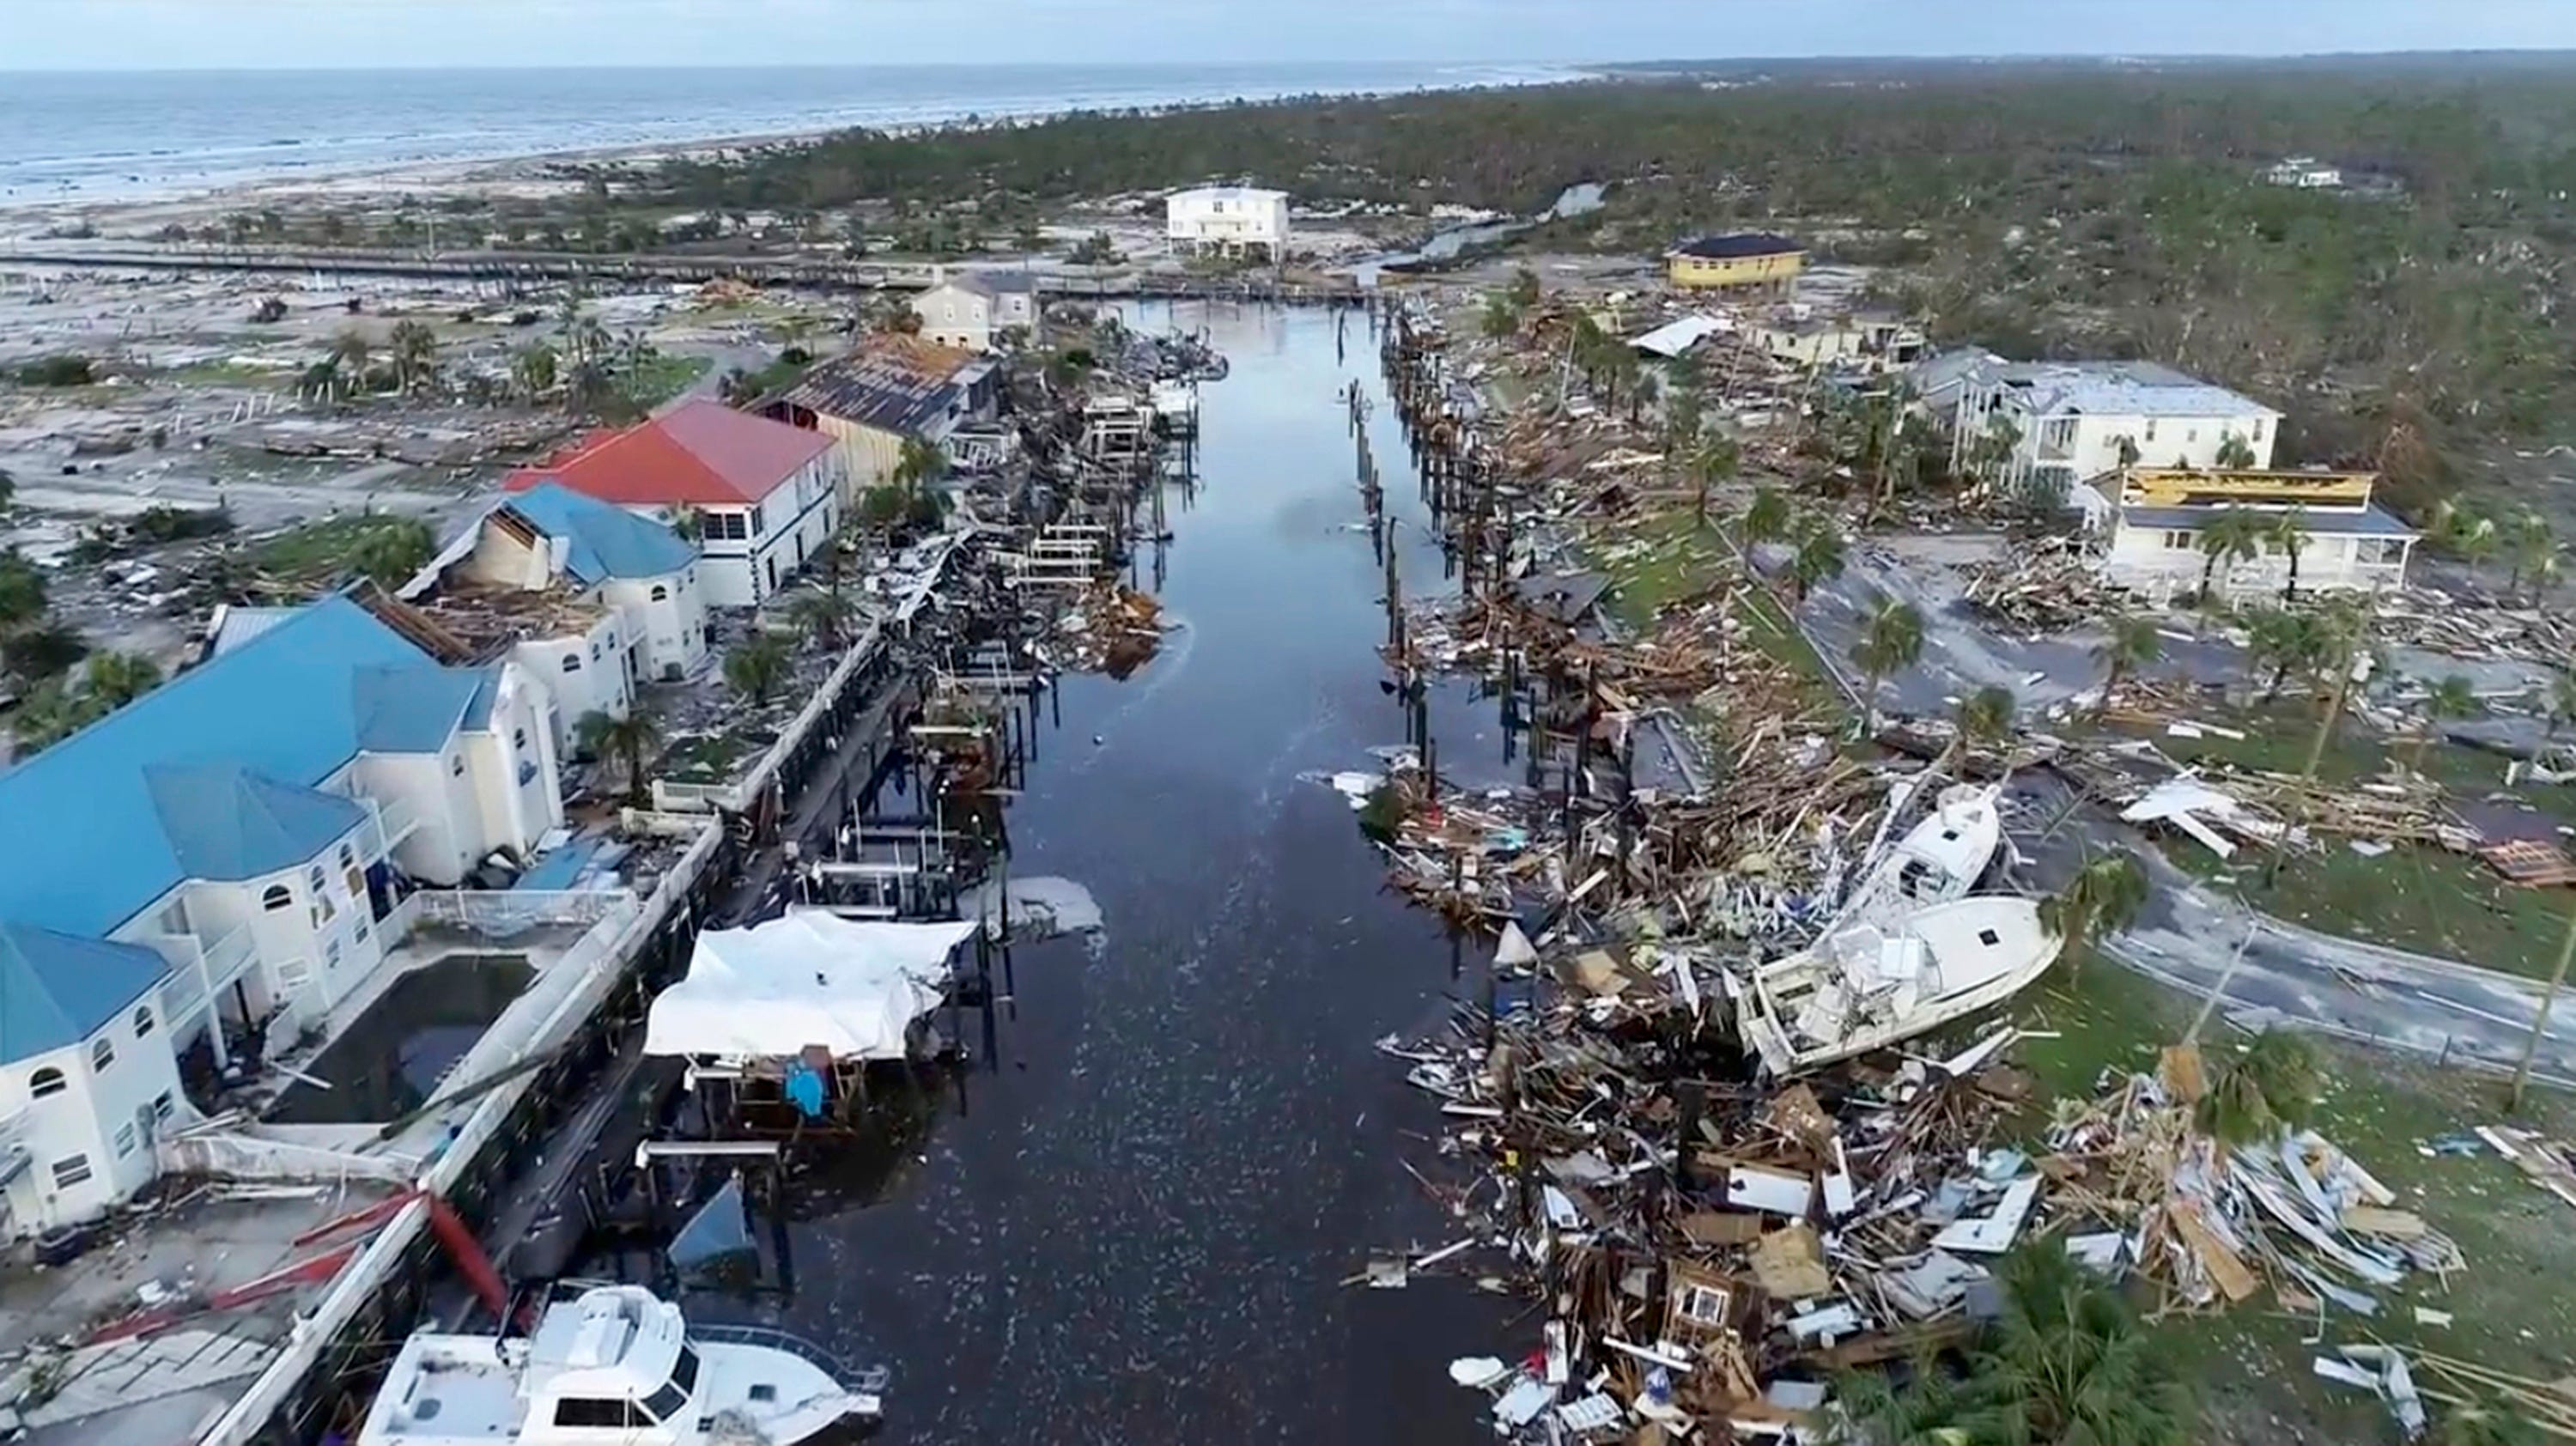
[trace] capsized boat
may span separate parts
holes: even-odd
[[[1874,860],[1827,932],[1862,922],[1889,923],[1915,910],[1965,897],[1983,877],[2001,843],[2000,786],[1957,783],[1941,791],[1932,810],[1895,845]]]
[[[490,1336],[420,1333],[406,1341],[386,1377],[358,1438],[359,1446],[575,1446],[612,1440],[623,1446],[793,1446],[855,1439],[881,1415],[880,1382],[856,1382],[821,1349],[783,1332],[753,1327],[685,1326],[679,1308],[639,1286],[595,1286],[548,1304],[531,1334]]]
[[[1865,920],[1834,929],[1806,950],[1752,970],[1749,982],[1730,978],[1740,1036],[1774,1075],[1791,1076],[1900,1042],[2001,1002],[2036,980],[2058,956],[2062,942],[2043,927],[2035,899],[1987,895],[1958,899],[1911,912],[1891,924]]]

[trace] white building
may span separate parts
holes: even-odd
[[[1004,332],[1016,331],[1030,339],[1040,338],[1042,310],[1035,276],[1027,272],[964,272],[935,274],[933,286],[914,298],[910,305],[921,324],[919,336],[934,343],[978,353],[991,352]]]
[[[1275,261],[1284,258],[1291,234],[1288,193],[1240,186],[1211,186],[1176,192],[1167,199],[1167,238],[1174,253],[1242,254],[1257,251]]]
[[[0,776],[0,818],[60,824],[0,829],[0,1175],[0,1238],[89,1217],[140,1186],[157,1166],[125,1141],[188,1107],[175,1093],[175,1056],[203,1037],[217,1065],[253,1030],[282,1045],[351,996],[382,963],[404,880],[453,886],[496,849],[525,857],[562,819],[550,695],[514,662],[444,668],[356,602],[338,596],[291,613],[236,618],[208,661]]]
[[[2088,488],[2096,503],[2087,510],[2103,518],[2095,535],[2104,578],[2161,604],[2198,590],[2204,581],[2225,600],[2282,595],[2291,583],[2293,549],[2285,532],[2295,532],[2296,587],[2304,591],[2379,591],[2403,586],[2412,548],[2420,536],[2370,500],[2375,478],[2368,474],[2297,471],[2192,471],[2138,468],[2098,480]],[[2210,527],[2231,513],[2250,514],[2260,530],[2252,557],[2233,549],[2214,560],[2201,547]]]
[[[2099,524],[2099,510],[2081,485],[2128,466],[2212,469],[2221,465],[2231,438],[2243,443],[2244,454],[2231,460],[2242,470],[2268,468],[2282,415],[2277,410],[2155,362],[2010,363],[1981,367],[1958,379],[1953,429],[1954,469],[1964,465],[1968,450],[1999,420],[2009,425],[2018,440],[1996,483],[2008,495],[2030,488],[2065,495]]]
[[[521,493],[549,482],[657,521],[678,525],[684,517],[694,519],[701,557],[697,572],[706,606],[754,606],[783,588],[835,536],[845,504],[845,465],[829,442],[817,433],[706,401],[693,401],[636,427],[594,438],[567,456],[514,475],[506,486]]]
[[[445,637],[453,661],[476,661],[505,652],[545,686],[554,697],[559,751],[568,748],[581,719],[595,712],[622,719],[646,681],[680,679],[701,667],[708,655],[706,607],[697,549],[668,526],[557,485],[541,484],[495,503],[397,594]]]

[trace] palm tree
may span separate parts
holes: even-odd
[[[2117,462],[2122,469],[2135,468],[2143,455],[2135,438],[2125,433],[2115,437]]]
[[[2197,545],[2205,559],[2199,592],[2205,605],[2214,600],[2217,568],[2222,560],[2250,560],[2258,556],[2266,525],[2260,516],[2248,509],[2232,506],[2223,509],[2203,526],[2198,534]]]
[[[1739,541],[1748,554],[1757,545],[1781,541],[1789,535],[1793,515],[1788,500],[1779,490],[1766,484],[1757,486],[1738,525]]]
[[[2013,733],[2018,705],[2010,690],[1998,685],[1986,685],[1959,702],[1955,714],[1956,735],[1934,768],[1944,767],[1952,755],[1966,756],[1982,746],[1998,746]]]
[[[2007,417],[1999,413],[1990,418],[1986,426],[1968,446],[1965,459],[1967,470],[1981,485],[1991,488],[2000,481],[2004,470],[2017,452],[2021,439],[2020,429]]]
[[[435,537],[426,523],[416,518],[384,518],[357,539],[349,553],[349,564],[355,572],[388,589],[398,588],[425,567],[436,553]]]
[[[1501,340],[1510,338],[1518,332],[1520,324],[1520,313],[1505,293],[1497,292],[1488,297],[1482,312],[1480,330],[1487,339]]]
[[[343,370],[340,355],[336,351],[324,356],[305,368],[298,376],[295,386],[295,395],[301,400],[335,403],[346,399],[354,389],[350,376]]]
[[[559,355],[553,346],[543,340],[537,340],[518,350],[512,357],[511,368],[513,380],[525,397],[532,402],[555,387],[559,373]]]
[[[907,492],[913,492],[935,484],[946,471],[948,459],[936,444],[918,437],[907,437],[903,442],[890,480]]]
[[[2556,548],[2554,533],[2547,519],[2534,511],[2526,510],[2517,516],[2507,530],[2506,545],[2512,568],[2507,591],[2508,598],[2518,594],[2526,577],[2533,582],[2536,594],[2555,570]]]
[[[2295,601],[2300,559],[2308,540],[2305,511],[2302,507],[2293,506],[2269,520],[2265,530],[2265,541],[2284,553],[2287,564],[2287,574],[2283,595],[2285,601]],[[2238,440],[2231,434],[2229,440]]]
[[[2119,683],[2136,670],[2152,665],[2161,657],[2162,637],[2151,619],[2121,612],[2111,617],[2105,639],[2094,650],[2094,656],[2103,662],[2106,670],[2095,712],[2097,720],[2106,710]]]
[[[2249,651],[2257,666],[2268,666],[2272,673],[2261,697],[2266,703],[2276,698],[2291,673],[2307,671],[2324,661],[2326,638],[2314,617],[2266,608],[2248,618]]]
[[[0,632],[33,623],[45,614],[48,604],[47,588],[42,572],[13,547],[0,552]]]
[[[406,319],[395,324],[389,336],[389,347],[398,390],[407,394],[419,389],[434,375],[436,366],[437,336],[427,325],[416,320]]]
[[[90,654],[85,663],[84,691],[104,704],[103,711],[122,707],[149,692],[160,684],[162,677],[159,667],[148,658],[135,654],[108,651]]]
[[[1740,445],[1732,438],[1713,431],[1702,438],[1692,458],[1692,469],[1696,484],[1696,514],[1698,525],[1707,525],[1709,496],[1712,486],[1732,481],[1739,472],[1741,461]]]
[[[2415,772],[2422,773],[2430,746],[2440,735],[2439,722],[2444,719],[2471,717],[2482,711],[2482,704],[2465,675],[2453,674],[2445,677],[2432,687],[2422,707],[2423,723],[2415,743],[2411,765]]]
[[[2194,1127],[2223,1147],[2270,1145],[2283,1131],[2303,1128],[2312,1117],[2322,1088],[2322,1073],[2313,1050],[2303,1036],[2268,1028],[2219,1067],[2194,1111]]]
[[[757,705],[765,705],[777,688],[786,678],[791,660],[784,641],[772,633],[763,632],[730,650],[723,662],[723,671],[729,685]]]
[[[838,646],[842,640],[846,626],[855,612],[854,606],[835,589],[822,592],[802,594],[795,599],[790,611],[791,618],[821,647],[829,648]],[[825,545],[837,557],[838,546],[836,541]]]
[[[625,796],[630,805],[641,806],[650,795],[645,758],[658,748],[662,736],[654,718],[639,707],[620,719],[598,710],[584,714],[577,726],[577,739],[583,751],[593,757],[618,759],[625,782]]]
[[[1811,518],[1800,532],[1789,570],[1794,587],[1794,601],[1803,604],[1813,587],[1839,576],[1846,565],[1845,541],[1829,520]]]
[[[1870,723],[1876,720],[1878,686],[1885,677],[1912,665],[1921,656],[1925,635],[1923,615],[1914,605],[1890,597],[1882,598],[1864,626],[1863,634],[1850,649],[1851,660],[1864,671],[1863,702]]]
[[[1834,1390],[1851,1433],[1832,1438],[1842,1446],[2190,1446],[2198,1418],[2192,1394],[2170,1351],[2146,1331],[2123,1292],[2070,1257],[2060,1236],[2027,1239],[1995,1265],[2001,1310],[1966,1348],[1966,1371],[1957,1375],[1933,1361],[1922,1361],[1902,1388],[1891,1388],[1880,1374],[1853,1374]]]
[[[2250,470],[2256,466],[2255,453],[2248,439],[2231,431],[2223,436],[2215,455],[2215,461],[2218,469],[2235,471]]]
[[[2087,862],[2058,892],[2040,901],[2040,921],[2051,937],[2062,940],[2071,971],[2079,967],[2082,954],[2096,941],[2122,932],[2135,922],[2149,894],[2147,875],[2134,858],[2124,852]]]
[[[106,714],[108,708],[104,701],[57,678],[39,684],[25,695],[11,719],[11,727],[22,755],[33,753],[71,736]]]
[[[337,333],[332,342],[329,355],[341,371],[351,378],[353,387],[363,386],[363,378],[371,359],[371,345],[364,333],[356,327],[348,327]]]

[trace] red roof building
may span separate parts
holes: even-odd
[[[704,400],[686,403],[632,428],[595,434],[545,464],[518,470],[504,482],[508,490],[520,493],[547,481],[635,512],[668,518],[684,510],[695,515],[710,603],[746,607],[777,591],[833,534],[839,523],[842,465],[834,455],[831,437]]]

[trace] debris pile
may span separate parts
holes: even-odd
[[[1351,1282],[1395,1289],[1422,1275],[1453,1274],[1532,1299],[1541,1315],[1525,1358],[1473,1357],[1452,1363],[1453,1378],[1484,1393],[1498,1433],[1515,1440],[1823,1439],[1835,1373],[1965,1344],[1999,1308],[1993,1266],[2023,1239],[2055,1235],[2074,1260],[2106,1276],[2144,1275],[2182,1310],[2243,1302],[2267,1288],[2285,1309],[2373,1314],[2405,1277],[2459,1269],[2459,1249],[2329,1141],[2306,1131],[2231,1150],[2194,1131],[2190,1091],[2201,1088],[2197,1048],[2177,1045],[2160,1077],[2117,1078],[2097,1100],[2061,1106],[2039,1150],[2010,1143],[2036,1085],[2006,1057],[2023,1033],[2003,1026],[1952,1052],[1884,1052],[1778,1088],[1746,1083],[1742,1062],[1680,1009],[1642,1016],[1603,1004],[1683,979],[1694,998],[1721,985],[1705,964],[1650,943],[1547,961],[1513,930],[1497,963],[1514,981],[1493,1014],[1462,1005],[1443,1036],[1378,1042],[1441,1107],[1444,1179],[1407,1167],[1456,1227],[1450,1239],[1375,1260]]]
[[[1970,565],[1966,570],[1963,599],[1979,615],[2031,634],[2058,633],[2099,623],[2116,606],[2117,596],[2102,586],[2098,565],[2084,557],[2078,546],[2063,539],[2009,547],[1992,559]]]
[[[1076,671],[1097,672],[1122,680],[1151,660],[1160,648],[1165,626],[1158,598],[1106,579],[1063,608],[1056,619],[1059,660]]]

